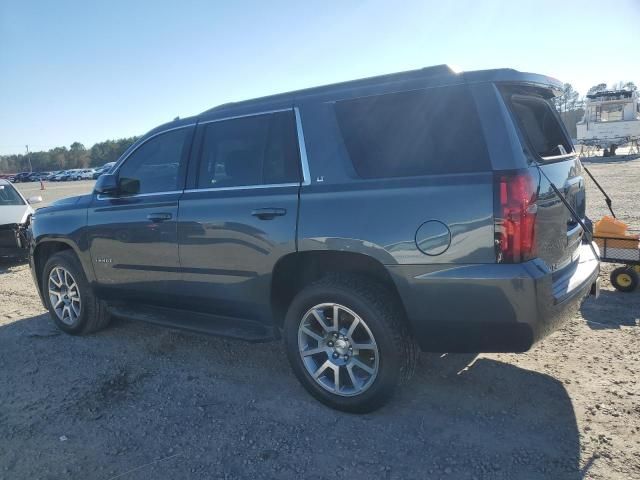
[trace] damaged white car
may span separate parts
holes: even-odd
[[[0,257],[10,256],[12,257],[25,255],[27,244],[27,229],[34,211],[30,204],[38,203],[42,201],[42,197],[36,196],[27,199],[8,181],[0,179]]]

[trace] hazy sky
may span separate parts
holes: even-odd
[[[176,116],[188,116],[225,102],[340,81],[446,63],[464,70],[505,67],[546,74],[571,83],[583,94],[594,83],[630,80],[640,85],[640,0],[576,1],[567,0],[377,1],[173,1],[0,0],[0,154],[24,152],[25,143],[33,150],[42,150],[79,141],[89,147],[97,141],[140,134]]]

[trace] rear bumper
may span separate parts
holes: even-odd
[[[540,260],[511,265],[501,264],[443,266],[388,266],[389,270],[400,294],[414,334],[421,348],[426,351],[442,352],[520,352],[527,350],[574,315],[598,278],[600,265],[588,245],[580,245],[577,260],[560,272],[553,272]]]

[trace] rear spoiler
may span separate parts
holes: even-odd
[[[509,85],[531,87],[543,91],[552,93],[551,97],[559,96],[563,90],[563,83],[559,80],[553,77],[510,69],[499,69],[497,70],[491,70],[468,72],[462,73],[467,83],[484,82],[491,82],[500,85]]]

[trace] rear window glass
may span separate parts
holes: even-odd
[[[475,172],[490,170],[490,164],[484,139],[474,102],[467,88],[463,86],[454,86],[412,91],[367,97],[337,102],[335,106],[338,121],[345,145],[357,173],[363,178],[375,178]]]
[[[562,127],[558,116],[550,102],[541,97],[517,94],[507,95],[507,100],[513,113],[516,117],[521,130],[528,140],[531,147],[537,155],[543,159],[569,154],[574,150],[572,144],[565,134]]]

